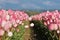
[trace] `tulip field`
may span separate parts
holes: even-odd
[[[25,28],[29,27],[29,22],[28,18],[29,16],[25,13],[23,11],[19,11],[7,10],[9,11],[4,10],[0,10],[0,40],[24,40],[24,37],[23,36],[25,32]]]
[[[0,40],[60,40],[60,11],[57,10],[53,11],[40,12],[40,13],[32,15],[28,15],[28,13],[24,11],[17,10],[13,10],[9,9],[10,10],[2,10],[4,9],[0,10]],[[28,35],[28,36],[27,37],[27,35]]]

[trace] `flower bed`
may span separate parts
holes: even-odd
[[[28,21],[29,16],[23,11],[19,11],[7,10],[7,11],[2,9],[1,11],[0,9],[0,40],[24,40],[25,27],[26,28],[30,27],[29,26],[29,19]]]
[[[54,10],[56,11],[48,12],[50,11],[44,12],[43,12],[39,14],[32,16],[31,17],[33,21],[32,21],[34,24],[34,26],[32,30],[34,31],[36,40],[60,40],[60,12],[57,11],[59,10]]]
[[[29,37],[32,37],[31,40],[60,40],[60,12],[58,12],[58,10],[55,10],[55,11],[49,12],[48,10],[47,12],[42,12],[43,13],[37,14],[37,15],[34,15],[30,17],[24,11],[3,10],[4,9],[0,10],[0,40],[30,40],[30,38]],[[29,35],[27,36],[27,35]],[[26,38],[27,37],[27,39]],[[31,29],[30,29],[31,28]],[[31,33],[31,34],[30,33]],[[30,35],[31,35],[31,36]],[[29,36],[29,37],[28,36]]]

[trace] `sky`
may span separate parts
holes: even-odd
[[[0,0],[0,9],[12,9],[16,10],[25,9],[60,9],[60,0]]]

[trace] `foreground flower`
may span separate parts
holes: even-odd
[[[8,36],[10,37],[14,35],[13,34],[12,32],[8,32]]]

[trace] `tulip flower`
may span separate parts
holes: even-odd
[[[0,29],[0,36],[3,36],[5,31],[2,29]]]
[[[34,25],[34,23],[31,23],[30,26],[33,27]]]
[[[8,36],[10,37],[14,35],[13,34],[12,32],[8,32]]]

